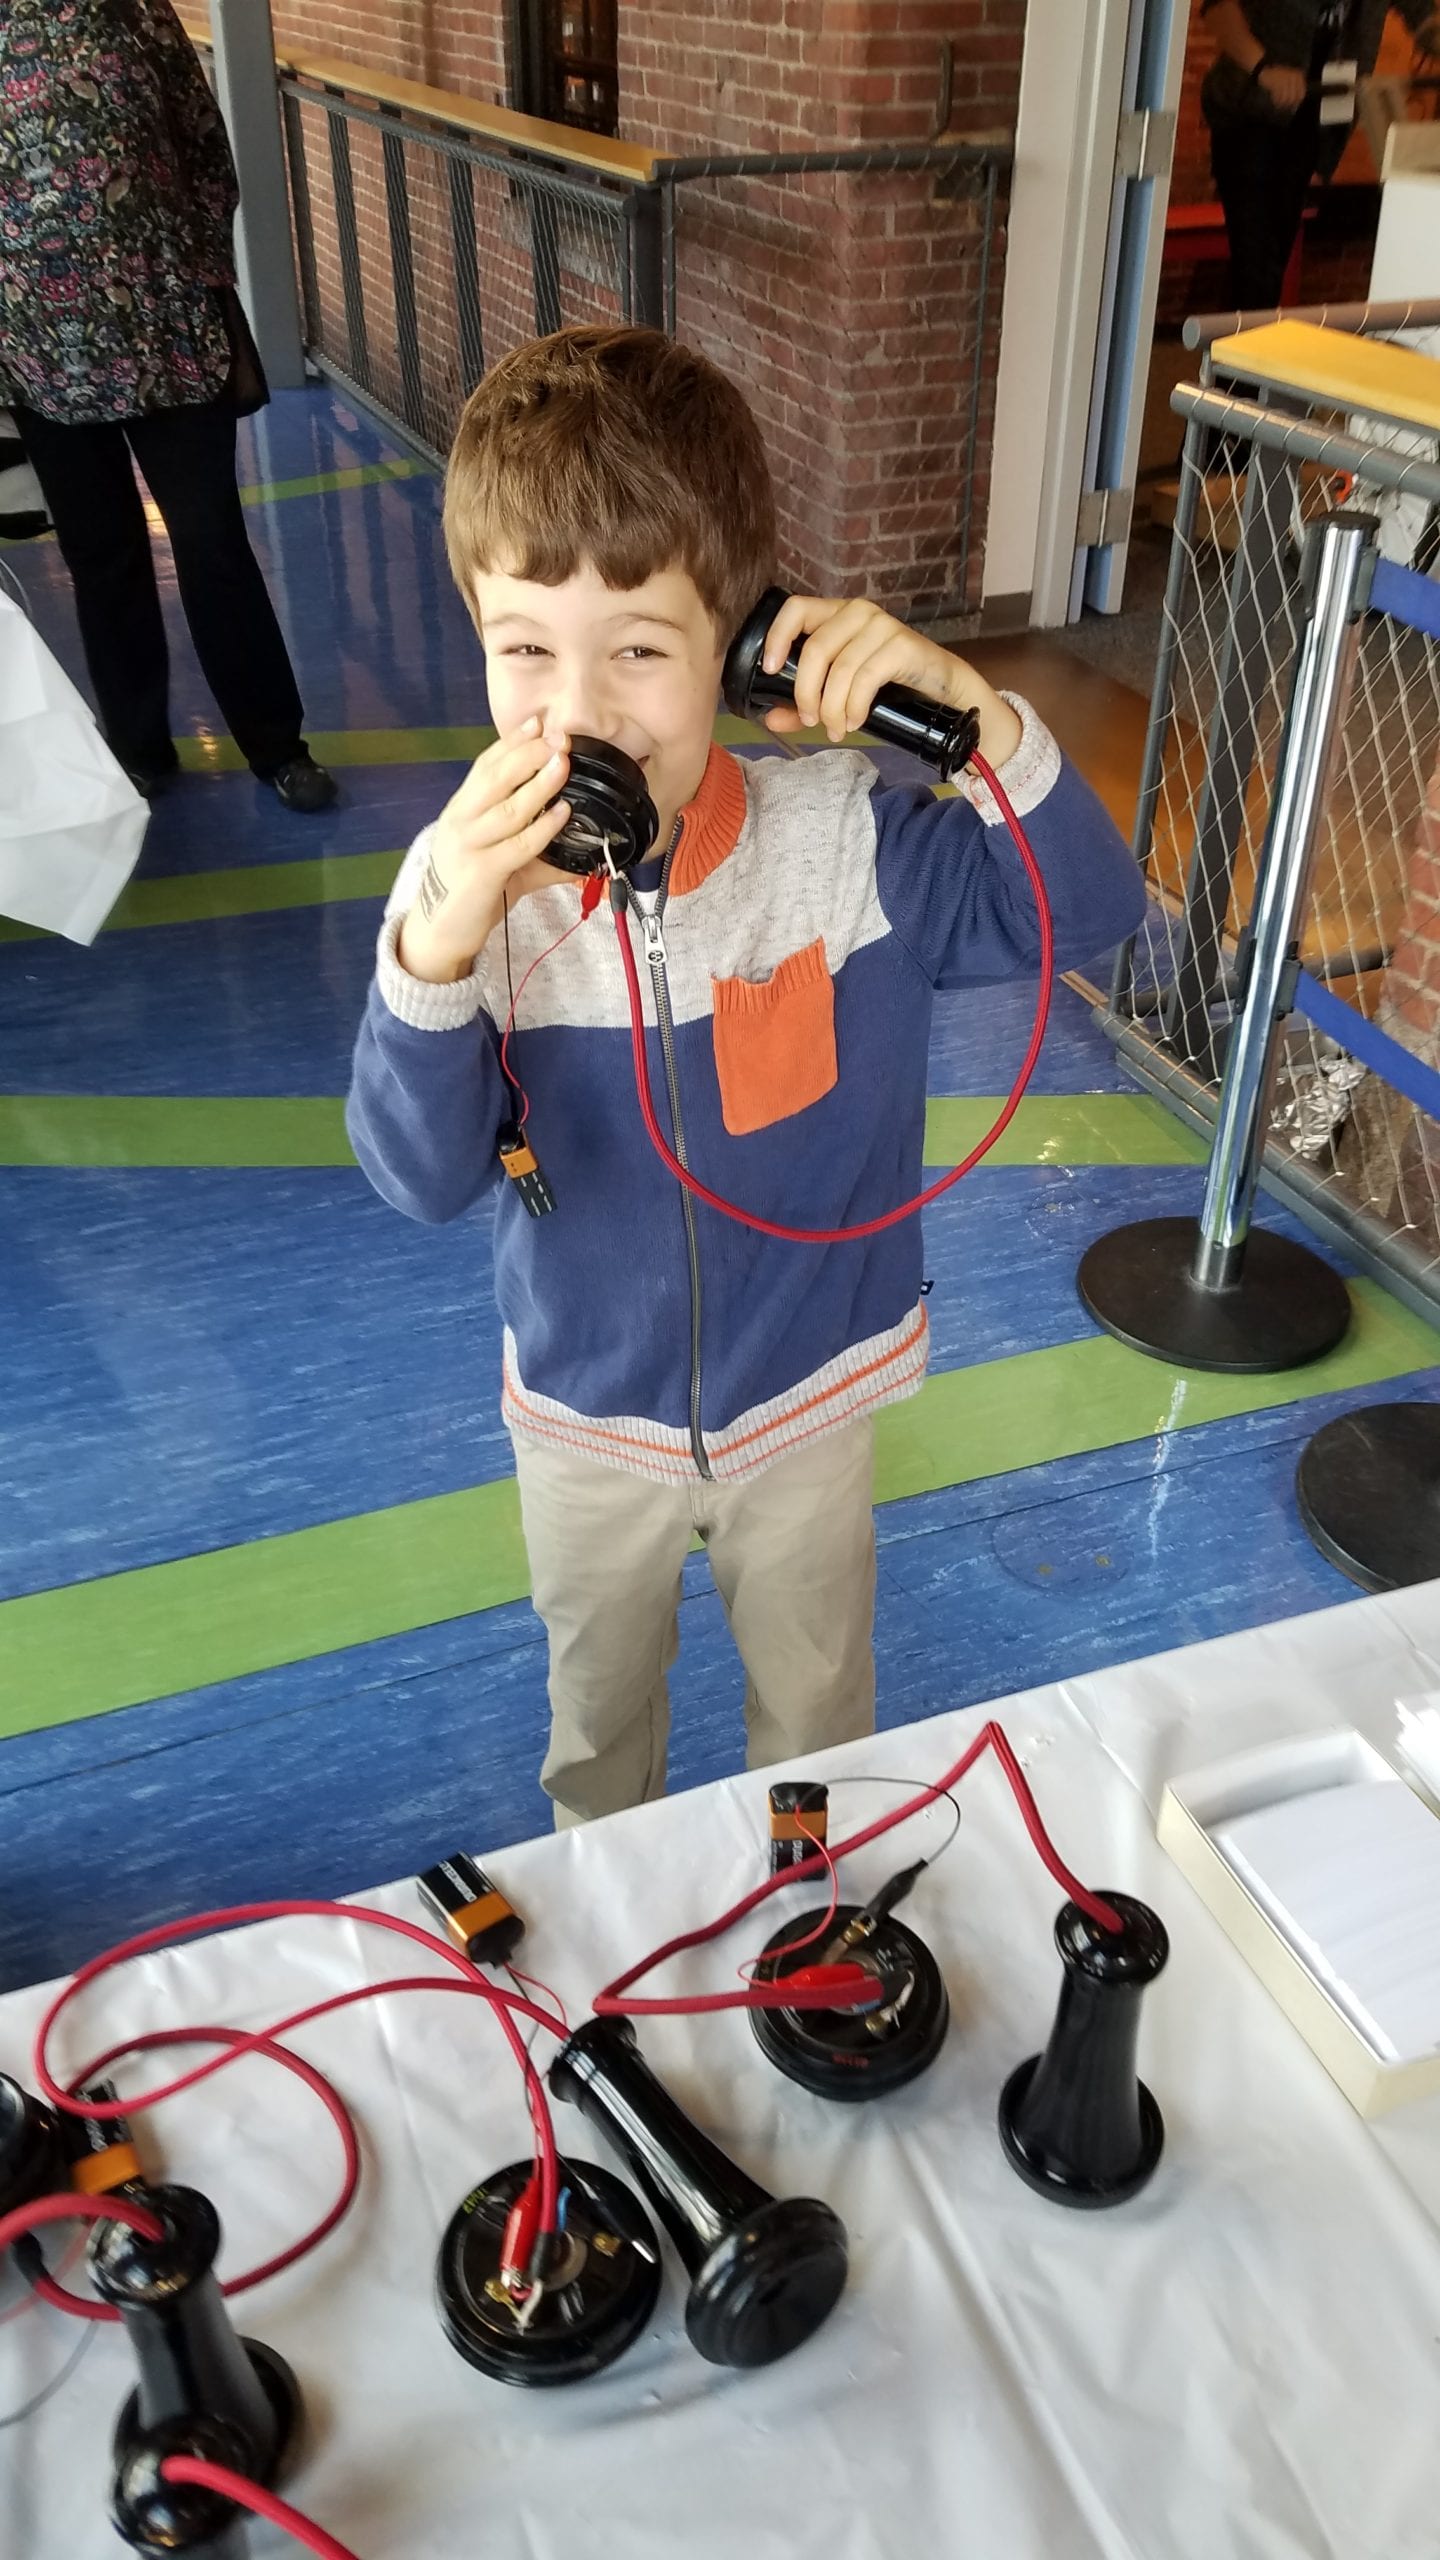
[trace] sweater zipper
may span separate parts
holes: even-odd
[[[689,1169],[675,1058],[673,1016],[669,993],[663,919],[668,898],[670,870],[681,832],[681,822],[677,820],[664,860],[654,908],[642,909],[631,891],[640,919],[646,961],[649,968],[659,1027],[676,1154],[682,1165]],[[687,1243],[691,1308],[690,1437],[693,1458],[701,1478],[710,1479],[712,1472],[705,1448],[701,1424],[702,1402],[701,1340],[702,1291],[694,1208],[689,1192],[681,1186],[681,1202]]]

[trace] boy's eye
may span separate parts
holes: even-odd
[[[534,658],[547,654],[539,644],[512,644],[502,649],[501,654],[511,657]]]
[[[639,644],[634,644],[622,651],[621,655],[635,660],[658,659],[662,653],[657,649]]]

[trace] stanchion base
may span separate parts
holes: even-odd
[[[1440,1575],[1440,1408],[1422,1403],[1395,1402],[1343,1415],[1316,1432],[1302,1452],[1295,1481],[1301,1520],[1321,1555],[1370,1592],[1395,1589]]]
[[[1082,1258],[1076,1280],[1082,1301],[1098,1322],[1130,1348],[1181,1367],[1229,1374],[1266,1373],[1299,1366],[1323,1356],[1342,1339],[1350,1320],[1350,1299],[1344,1281],[1316,1253],[1266,1229],[1251,1230],[1236,1284],[1222,1291],[1198,1288],[1190,1272],[1199,1232],[1194,1219],[1162,1218],[1131,1223],[1098,1239]]]

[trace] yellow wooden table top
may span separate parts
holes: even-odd
[[[1210,351],[1215,369],[1273,389],[1304,393],[1343,408],[1440,431],[1440,359],[1389,342],[1298,321],[1279,321],[1216,340]]]

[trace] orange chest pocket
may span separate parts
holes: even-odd
[[[750,1134],[802,1111],[831,1091],[837,1080],[833,987],[822,938],[781,961],[767,982],[755,983],[742,978],[712,979],[714,1050],[725,1126],[730,1135]]]

